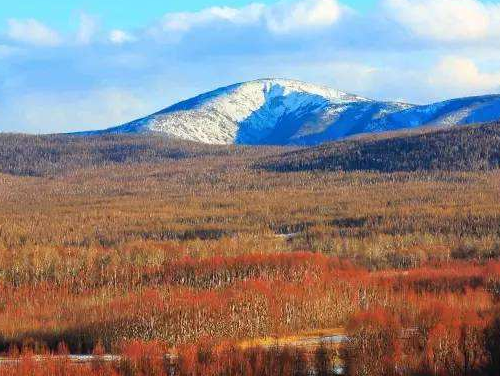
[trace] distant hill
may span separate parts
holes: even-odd
[[[282,145],[314,146],[325,142],[342,139],[359,134],[381,132],[426,126],[445,126],[492,122],[500,120],[500,95],[490,95],[462,98],[421,106],[397,102],[385,102],[370,99],[329,88],[293,80],[277,79],[261,79],[220,88],[173,105],[153,114],[120,126],[98,131],[79,133],[84,135],[160,133],[170,138],[211,144]]]
[[[169,139],[160,135],[111,135],[80,137],[69,135],[54,135],[38,136],[0,133],[0,172],[25,176],[41,176],[69,172],[75,168],[102,167],[107,165],[133,163],[159,163],[181,159],[214,155],[227,155],[230,151],[230,147],[222,147]]]
[[[316,147],[303,149],[284,153],[277,156],[270,157],[258,163],[258,167],[276,171],[345,170],[343,171],[368,170],[383,172],[437,170],[456,171],[465,170],[469,171],[494,169],[500,167],[500,123],[493,124],[435,129],[393,133],[376,136],[366,136],[340,142],[329,143]]]
[[[0,173],[27,176],[46,176],[69,173],[79,168],[99,168],[121,164],[142,164],[174,163],[179,160],[189,160],[189,165],[218,166],[229,171],[235,168],[254,168],[280,172],[324,170],[329,171],[350,171],[357,170],[386,172],[439,170],[450,171],[465,171],[488,170],[500,167],[500,123],[446,128],[421,128],[409,131],[399,131],[356,136],[347,140],[333,142],[314,147],[213,145],[175,140],[156,134],[123,135],[117,134],[84,137],[68,135],[35,136],[11,134],[0,134]]]

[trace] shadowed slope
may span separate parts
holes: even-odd
[[[336,170],[369,170],[386,172],[401,171],[436,170],[486,170],[500,167],[500,123],[478,126],[471,126],[441,130],[432,130],[415,133],[414,132],[382,135],[375,137],[368,136],[346,141],[327,144],[312,148],[289,152],[268,159],[258,164],[261,167],[275,171]]]

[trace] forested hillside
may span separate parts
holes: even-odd
[[[498,125],[361,138],[311,149],[263,147],[210,147],[145,136],[115,136],[95,137],[1,135],[0,144],[0,375],[261,376],[335,375],[339,370],[348,375],[498,376],[500,370],[500,206],[500,171],[497,167]],[[115,354],[108,362],[98,358],[90,364],[70,363],[66,354]],[[314,165],[325,155],[324,166]],[[374,160],[369,164],[369,150],[373,150]]]
[[[38,136],[0,133],[0,171],[6,173],[17,175],[36,176],[65,173],[74,169],[91,167],[98,168],[111,165],[124,164],[153,163],[160,163],[171,160],[215,156],[238,155],[244,153],[251,155],[257,155],[258,151],[252,148],[226,146],[206,145],[192,142],[171,140],[161,135],[150,134],[146,136],[142,135],[113,135],[91,136],[54,135]]]
[[[317,147],[281,154],[258,165],[274,171],[339,170],[346,171],[363,170],[384,172],[437,170],[452,171],[474,171],[494,169],[500,167],[500,123],[486,125],[454,127],[443,130],[434,130],[389,134],[378,136],[367,136],[352,140],[325,144]]]
[[[408,171],[481,171],[495,169],[500,166],[500,123],[483,125],[455,127],[446,129],[432,129],[361,136],[354,139],[325,144],[314,148],[221,146],[171,140],[160,135],[110,135],[81,137],[68,135],[38,136],[7,134],[0,135],[0,171],[15,175],[38,176],[66,173],[75,169],[126,164],[136,165],[141,163],[156,164],[183,159],[205,163],[225,164],[229,166],[233,163],[276,172],[320,170],[341,171],[372,171],[385,172]]]

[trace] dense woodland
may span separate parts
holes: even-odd
[[[0,363],[0,375],[305,375],[312,371],[319,375],[330,375],[338,365],[349,375],[499,375],[500,367],[500,171],[494,163],[498,125],[413,134],[400,134],[348,141],[309,150],[271,148],[210,147],[145,136],[90,138],[0,135],[0,352],[16,361]],[[349,340],[337,346],[279,346],[262,340],[329,330],[343,332]],[[391,143],[387,150],[396,157],[391,168],[371,168],[340,162],[362,154],[379,143]],[[269,161],[288,162],[321,150],[329,168],[267,168]],[[110,363],[74,364],[59,356],[69,353],[120,354],[122,360]],[[408,160],[414,165],[417,154],[422,156],[420,167],[408,173]],[[418,139],[426,141],[427,152],[415,148]],[[38,363],[32,354],[47,354],[47,361]],[[343,148],[359,150],[351,155],[338,152]],[[446,164],[454,156],[462,162]]]
[[[86,137],[70,135],[52,135],[34,136],[14,134],[0,134],[0,171],[9,174],[24,176],[44,176],[62,174],[72,169],[91,168],[101,168],[105,166],[121,164],[154,163],[207,156],[215,156],[238,155],[246,153],[251,156],[260,154],[260,148],[252,148],[206,145],[184,141],[174,141],[156,134],[140,135],[107,135]],[[268,148],[273,151],[280,150],[276,148]]]
[[[500,123],[486,125],[455,127],[442,130],[429,128],[412,131],[405,131],[379,135],[366,135],[348,141],[325,144],[318,147],[283,153],[271,157],[259,165],[270,170],[283,171],[332,170],[348,171],[363,170],[384,172],[433,170],[456,171],[471,171],[495,169],[500,167]]]

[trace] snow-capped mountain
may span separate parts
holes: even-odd
[[[175,138],[212,144],[241,144],[312,145],[361,133],[374,132],[429,125],[449,125],[473,123],[500,119],[500,96],[490,96],[459,99],[426,106],[416,106],[404,103],[376,101],[325,87],[292,80],[276,79],[263,79],[233,85],[216,90],[179,103],[146,117],[121,126],[95,132],[85,132],[84,134],[159,132]]]
[[[376,132],[406,128],[412,128],[424,126],[448,126],[490,122],[500,120],[500,95],[486,95],[480,96],[455,99],[422,106],[414,106],[405,110],[393,113],[369,124],[366,127],[366,132]]]

